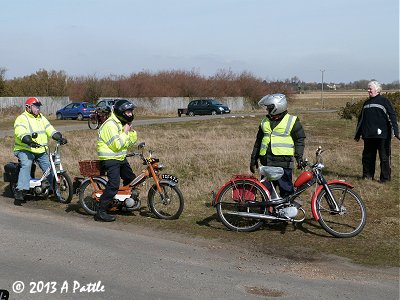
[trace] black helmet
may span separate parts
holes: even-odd
[[[119,120],[124,124],[132,122],[134,118],[134,115],[128,117],[125,113],[128,110],[134,110],[136,106],[131,102],[128,100],[124,99],[120,99],[116,101],[114,105],[114,113]]]

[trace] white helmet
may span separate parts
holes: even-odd
[[[273,115],[278,115],[286,111],[287,109],[287,103],[286,96],[283,94],[276,93],[278,94],[273,94],[264,96],[258,103],[259,106],[264,107],[266,108],[269,114],[270,115],[275,116]]]

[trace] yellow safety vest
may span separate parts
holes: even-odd
[[[38,136],[34,141],[42,145],[48,145],[48,137],[50,137],[57,132],[54,128],[44,116],[41,113],[36,117],[26,111],[17,117],[14,123],[14,134],[15,140],[14,151],[25,150],[34,153],[40,154],[45,152],[45,147],[32,148],[28,145],[22,142],[23,137],[27,135],[31,135],[36,132]]]
[[[127,149],[135,144],[137,140],[137,135],[136,131],[131,131],[126,134],[123,129],[124,128],[122,124],[113,112],[110,117],[103,123],[98,132],[97,149],[97,153],[100,160],[109,160],[113,159],[121,161],[125,159],[127,153]]]
[[[270,121],[266,116],[261,123],[261,127],[264,133],[264,137],[263,137],[259,154],[261,156],[267,155],[266,154],[269,144],[271,144],[271,148],[272,154],[277,155],[281,155],[294,156],[294,142],[291,136],[291,132],[297,118],[298,117],[286,114],[279,124],[272,130],[270,126]]]

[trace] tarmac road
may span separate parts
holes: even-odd
[[[194,117],[184,116],[180,117],[162,118],[154,119],[134,120],[133,122],[134,126],[171,123],[192,121],[213,119],[228,118],[235,118],[254,117],[266,114],[262,112],[257,112],[255,113],[242,113],[234,114],[214,115],[192,116]],[[54,125],[59,132],[71,131],[85,129],[90,130],[86,120],[80,124],[76,124],[64,126],[58,126]],[[0,130],[0,137],[10,136],[14,136],[14,129],[8,130]]]
[[[152,119],[138,120],[133,121],[134,126],[157,124],[173,123],[182,122],[192,121],[213,119],[228,118],[244,118],[248,117],[252,118],[261,116],[266,114],[263,112],[254,112],[252,113],[238,113],[219,115],[206,115],[189,117],[188,116],[165,118]],[[65,126],[55,126],[57,130],[61,132],[78,130],[85,129],[90,130],[88,126],[87,121],[83,121],[82,124],[76,124]],[[8,130],[0,130],[0,137],[10,136],[14,136],[14,129]],[[322,113],[329,113],[337,110],[317,110],[308,110],[308,112]]]
[[[399,299],[399,269],[373,269],[351,264],[338,258],[331,257],[325,260],[307,262],[296,261],[268,256],[216,241],[199,239],[171,233],[159,232],[120,222],[108,223],[96,223],[91,217],[39,209],[29,202],[21,207],[14,206],[11,198],[0,197],[0,236],[1,242],[0,269],[0,289],[8,289],[11,299],[207,299],[339,299],[365,300],[388,299]],[[137,214],[135,218],[143,217]]]

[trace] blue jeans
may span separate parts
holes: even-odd
[[[33,161],[35,160],[38,162],[39,166],[44,173],[50,166],[50,161],[47,153],[46,152],[38,154],[23,150],[18,151],[14,151],[14,155],[19,159],[21,166],[18,178],[17,189],[21,191],[30,189],[31,169]],[[53,178],[53,173],[51,172],[47,178],[49,182],[50,186],[50,190],[52,190]]]

